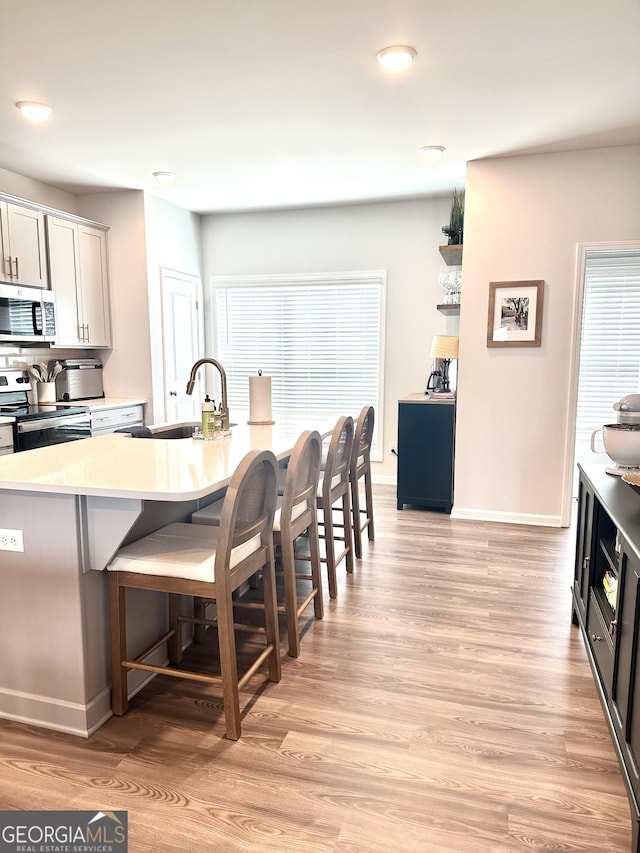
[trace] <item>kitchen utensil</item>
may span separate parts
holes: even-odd
[[[38,382],[41,382],[45,381],[45,376],[40,369],[39,365],[29,365],[28,370],[29,374]]]

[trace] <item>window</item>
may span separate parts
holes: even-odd
[[[385,271],[342,274],[213,278],[213,328],[216,356],[226,367],[229,399],[233,402],[234,415],[249,417],[249,376],[259,372],[272,376],[273,419],[298,417],[307,422],[318,416],[351,414],[355,419],[364,405],[373,405],[376,412],[376,430],[371,457],[378,459],[378,427],[382,420],[381,399],[384,331]]]
[[[640,250],[604,251],[587,250],[585,257],[584,287],[576,423],[576,461],[590,462],[599,461],[612,465],[608,456],[595,457],[590,448],[591,433],[605,424],[615,422],[617,417],[612,404],[625,395],[640,392]]]
[[[627,394],[640,392],[640,253],[598,253],[586,255],[577,417],[578,427],[593,430],[615,418],[612,407],[614,402]]]

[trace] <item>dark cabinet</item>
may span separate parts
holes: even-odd
[[[633,827],[632,853],[640,853],[640,667],[637,660],[640,647],[640,494],[619,478],[607,474],[601,467],[580,468],[580,481],[573,600],[573,622],[580,626],[605,716],[611,733],[629,798]]]
[[[584,621],[589,595],[590,568],[593,537],[594,492],[582,477],[579,482],[579,498],[578,502],[579,514],[577,529],[576,551],[574,585],[574,606]],[[578,613],[574,613],[574,624],[578,624]]]
[[[444,511],[450,514],[453,503],[454,450],[455,440],[455,400],[433,402],[426,394],[414,394],[399,400],[398,425],[398,449],[397,506],[400,511],[406,505]]]
[[[623,751],[623,759],[636,799],[640,802],[640,669],[637,665],[637,657],[640,644],[638,612],[639,603],[638,588],[640,580],[640,561],[625,542],[622,546],[621,559],[621,586],[622,594],[617,611],[616,630],[616,661],[611,700],[614,727]]]

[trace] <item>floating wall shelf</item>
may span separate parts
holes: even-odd
[[[458,245],[447,245],[439,246],[439,251],[445,262],[449,266],[456,266],[462,264],[462,260],[463,244]]]

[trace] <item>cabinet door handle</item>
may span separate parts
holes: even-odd
[[[15,278],[19,280],[19,261],[18,257],[14,257],[15,271]]]
[[[583,570],[587,570],[589,567],[590,562],[590,558],[589,557],[585,557],[583,561]]]
[[[8,269],[8,276],[10,279],[13,278],[12,265],[12,259],[9,255],[9,257],[5,258],[5,268]]]

